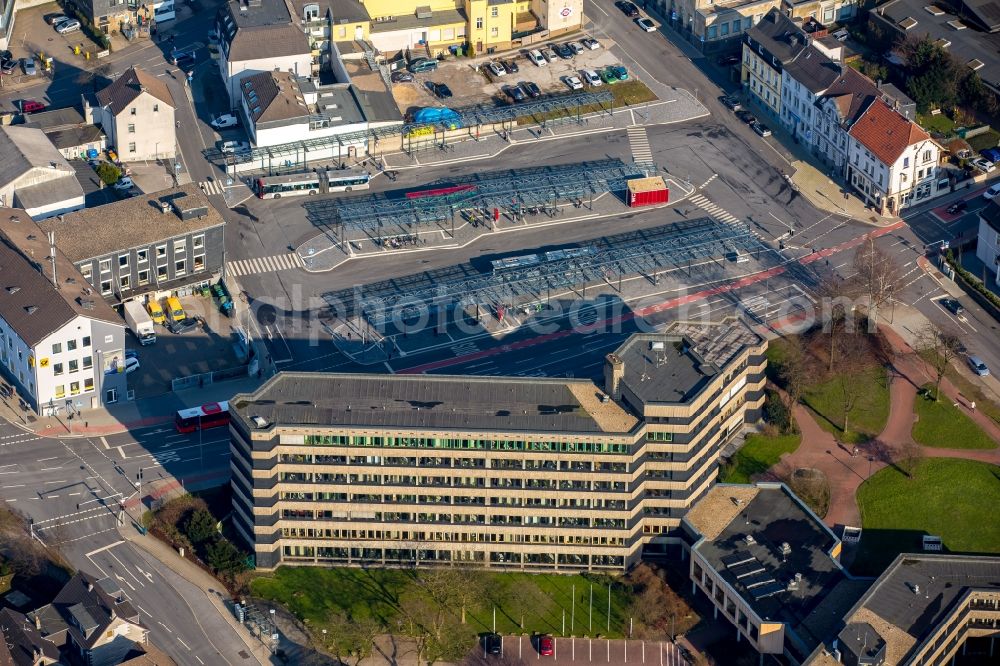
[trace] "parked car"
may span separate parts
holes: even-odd
[[[138,358],[138,354],[137,351],[133,350],[126,349],[124,352],[124,355],[126,359],[133,358]]]
[[[978,356],[968,356],[968,363],[973,372],[979,376],[987,376],[991,373],[988,367]]]
[[[742,104],[736,97],[727,95],[720,98],[720,100],[724,106],[733,111],[738,111],[742,108]]]
[[[618,81],[624,81],[629,79],[628,71],[625,66],[619,65],[613,65],[608,67],[608,69],[614,76]]]
[[[717,59],[717,64],[724,67],[727,66],[731,66],[739,63],[741,59],[739,55],[735,54],[729,54],[731,55],[722,56]]]
[[[571,59],[575,55],[573,50],[566,44],[556,44],[551,47],[558,57],[565,60]]]
[[[514,60],[506,60],[501,63],[504,68],[506,72],[510,74],[519,72],[519,67]]]
[[[754,122],[751,127],[753,131],[757,134],[762,137],[767,137],[772,135],[771,130],[765,125],[759,122]]]
[[[423,58],[412,61],[407,68],[411,73],[421,73],[436,70],[438,66],[438,62],[436,60],[428,58]]]
[[[574,55],[578,55],[582,54],[585,50],[582,44],[579,42],[573,41],[575,42],[569,42],[565,45],[568,46]]]
[[[114,183],[113,188],[120,190],[129,190],[134,186],[134,182],[132,180],[129,176],[124,176],[118,180],[118,182]]]
[[[227,113],[217,117],[210,122],[211,127],[218,129],[223,129],[235,127],[239,125],[239,119],[235,114]]]
[[[992,200],[996,198],[1000,193],[1000,183],[991,186],[983,193],[983,197],[987,200]]]
[[[966,200],[959,200],[950,205],[945,211],[949,214],[957,214],[962,212],[966,210],[968,205]]]
[[[531,81],[523,81],[525,82],[520,82],[519,87],[525,92],[532,98],[537,98],[541,96],[541,91],[538,85]]]
[[[197,329],[199,322],[198,320],[192,317],[186,317],[178,321],[167,321],[167,327],[173,334],[184,334]]]
[[[538,637],[538,651],[540,656],[554,656],[554,641],[552,635],[545,634]]]
[[[743,122],[751,125],[757,121],[754,115],[745,109],[740,109],[736,111],[735,115]]]
[[[9,75],[13,73],[17,65],[16,61],[7,60],[0,63],[0,71],[5,75]]]
[[[995,164],[1000,162],[1000,149],[996,148],[988,148],[980,151],[981,156]]]
[[[441,84],[427,81],[426,86],[430,92],[440,99],[452,98],[453,94],[449,87],[445,84]]]
[[[940,303],[943,307],[954,315],[959,316],[964,313],[964,307],[956,299],[941,299]]]
[[[557,62],[558,57],[554,51],[550,48],[545,48],[540,51],[547,62]]]
[[[415,79],[412,73],[404,70],[400,70],[392,73],[390,77],[391,81],[396,83],[411,82]]]
[[[512,85],[510,86],[504,86],[503,91],[512,102],[516,103],[525,101],[529,95],[517,85]]]
[[[71,17],[61,13],[45,14],[44,19],[48,25],[54,26],[61,22],[68,20]]]
[[[562,77],[563,82],[572,90],[580,90],[584,88],[583,83],[579,77],[571,75],[567,75]]]
[[[485,635],[484,634],[482,641],[484,653],[488,655],[502,655],[502,637],[495,633],[490,633]]]
[[[498,63],[490,61],[486,65],[488,70],[494,77],[498,77],[506,75],[506,71],[503,66]]]
[[[219,148],[222,153],[227,154],[236,154],[250,151],[250,146],[248,142],[233,140],[220,142]]]
[[[55,29],[58,34],[65,34],[81,30],[81,23],[75,19],[69,19],[67,20],[56,24]]]
[[[586,84],[592,87],[602,86],[603,82],[595,70],[585,69],[580,72],[581,76]]]
[[[133,357],[131,358],[126,358],[124,363],[125,373],[129,374],[139,369],[140,365],[138,358]]]
[[[987,159],[979,157],[981,158],[975,158],[970,161],[970,164],[977,169],[985,173],[991,173],[995,168],[995,164]]]
[[[590,50],[597,50],[601,48],[601,45],[599,41],[591,37],[586,37],[581,40],[582,45]]]
[[[650,19],[643,17],[635,20],[635,22],[643,31],[648,32],[656,32],[656,26]]]
[[[34,76],[37,74],[37,70],[35,60],[32,58],[24,58],[21,62],[23,71],[25,75],[30,76]]]
[[[639,11],[637,6],[631,2],[624,0],[620,0],[614,4],[629,18],[635,18],[639,16]]]
[[[196,62],[196,56],[194,52],[188,51],[173,54],[172,60],[174,65],[181,68],[185,68],[193,66]]]
[[[548,65],[548,63],[546,59],[539,50],[533,49],[528,52],[527,56],[529,60],[539,67]]]
[[[44,111],[47,106],[37,101],[28,99],[26,100],[22,100],[21,105],[21,109],[22,113],[35,113]]]

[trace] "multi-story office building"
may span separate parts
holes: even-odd
[[[766,341],[737,319],[717,324],[675,324],[663,334],[635,334],[605,360],[603,388],[588,380],[423,375],[419,376],[281,372],[252,394],[237,395],[230,401],[235,524],[265,570],[284,563],[355,565],[403,565],[462,562],[470,565],[534,570],[625,569],[645,552],[661,552],[677,539],[681,516],[715,481],[720,449],[747,423],[757,421],[762,408]]]

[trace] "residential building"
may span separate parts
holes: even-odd
[[[842,74],[843,66],[829,57],[813,44],[799,52],[795,58],[784,65],[782,70],[781,95],[781,124],[792,136],[794,140],[802,142],[812,152],[817,151],[818,132],[813,131],[820,122],[818,103],[829,88]]]
[[[894,664],[904,666],[953,664],[964,657],[960,663],[995,663],[1000,655],[1000,557],[921,553],[903,553],[898,556],[843,617],[837,632],[816,649],[805,662],[810,666],[826,666],[832,664]]]
[[[60,663],[61,656],[57,646],[42,636],[34,621],[25,615],[10,608],[3,608],[0,612],[0,631],[3,635],[3,641],[0,641],[0,666],[48,666]]]
[[[1000,204],[993,200],[979,212],[978,241],[976,251],[976,256],[992,274],[992,278],[996,286],[1000,287]]]
[[[782,0],[782,11],[793,18],[807,19],[811,18],[825,25],[841,24],[851,21],[857,17],[862,3],[858,0]]]
[[[138,611],[131,603],[119,584],[110,578],[97,579],[81,572],[73,576],[50,603],[27,614],[27,618],[42,638],[58,647],[67,663],[83,663],[89,666],[110,666],[119,664],[148,642],[148,628],[142,624]]]
[[[40,219],[84,208],[84,192],[76,176],[76,171],[59,152],[40,129],[21,126],[1,126],[0,131],[0,207],[17,207],[25,209],[32,218]]]
[[[127,398],[124,368],[124,322],[94,291],[62,252],[51,247],[45,234],[22,209],[0,209],[0,274],[4,278],[0,294],[0,371],[15,388],[19,397],[35,411],[47,416],[62,411],[74,412],[105,406]]]
[[[782,483],[761,483],[753,485],[717,484],[694,505],[682,521],[684,555],[689,558],[693,594],[703,593],[713,606],[713,617],[724,616],[734,627],[737,642],[746,641],[761,654],[785,655],[792,664],[802,663],[827,636],[834,634],[842,615],[863,593],[868,583],[848,578],[840,564],[841,542],[805,504]]]
[[[107,137],[108,144],[115,147],[122,161],[156,160],[163,158],[173,158],[177,153],[176,143],[175,106],[172,96],[164,81],[133,65],[105,88],[97,92],[96,97],[85,95],[83,99],[84,116],[93,124],[101,126]]]
[[[853,68],[845,67],[838,78],[826,89],[817,102],[818,112],[813,114],[815,121],[813,127],[814,134],[815,154],[836,173],[843,174],[846,169],[848,159],[849,129],[865,110],[880,96],[880,92],[874,82]]]
[[[219,11],[216,21],[220,36],[220,57],[218,61],[223,80],[226,84],[231,107],[238,108],[241,98],[240,85],[244,78],[262,72],[281,71],[304,77],[319,75],[319,52],[313,48],[318,39],[303,31],[303,27],[293,20],[286,3],[281,0],[229,0]]]
[[[782,91],[783,67],[798,58],[808,47],[811,35],[824,36],[827,30],[821,25],[811,21],[804,25],[783,14],[777,8],[773,8],[745,34],[742,55],[741,80],[744,88],[775,120],[783,117],[782,105],[783,95]]]
[[[950,190],[948,178],[939,179],[938,166],[940,159],[941,148],[924,130],[889,106],[885,101],[878,99],[871,103],[849,128],[848,157],[846,179],[865,203],[881,215],[898,215],[902,209]]]
[[[868,21],[894,40],[926,36],[946,49],[954,58],[956,62],[977,72],[985,85],[996,95],[1000,95],[1000,15],[993,3],[986,0],[956,0],[950,3],[929,3],[916,0],[891,0],[878,5],[868,13]]]
[[[403,565],[446,563],[524,570],[625,570],[644,553],[660,553],[679,540],[680,517],[715,482],[720,449],[748,424],[758,421],[764,398],[765,339],[734,318],[715,324],[674,323],[665,333],[633,335],[605,360],[603,387],[580,379],[280,372],[253,393],[236,395],[230,402],[235,527],[255,553],[257,568],[270,569],[280,564]]]
[[[106,138],[101,128],[90,124],[80,111],[75,107],[67,107],[26,115],[25,126],[42,130],[52,144],[67,160],[76,159],[87,159],[88,151],[94,150],[100,153],[107,148]]]
[[[12,34],[16,16],[15,4],[15,0],[0,0],[0,49],[7,49],[9,45],[9,41]]]
[[[133,299],[159,299],[172,295],[183,295],[219,280],[224,263],[224,220],[196,183],[189,184],[148,195],[142,195],[45,221],[40,225],[43,232],[52,234],[56,245],[95,292],[114,305]]]
[[[105,34],[109,34],[113,31],[120,31],[134,22],[138,6],[135,2],[124,0],[68,0],[66,7],[69,11],[77,10],[81,12],[85,18],[99,30]]]

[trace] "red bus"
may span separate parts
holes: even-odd
[[[197,430],[229,425],[230,417],[227,401],[216,403],[208,403],[198,407],[180,410],[176,413],[175,424],[176,430],[181,433],[189,433]]]
[[[432,189],[416,191],[406,193],[405,197],[411,200],[429,197],[436,197],[468,192],[476,189],[476,186],[471,184],[450,186]]]

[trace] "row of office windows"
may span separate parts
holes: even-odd
[[[321,435],[307,435],[304,439],[304,445],[329,446],[350,446],[454,449],[544,452],[569,452],[625,454],[631,453],[631,446],[626,444],[578,442],[529,442],[513,440],[495,440],[401,437],[380,437]]]

